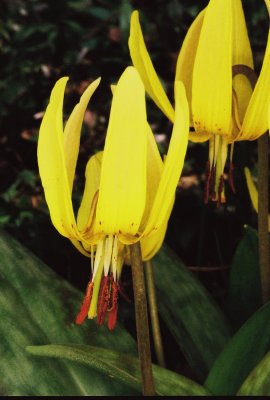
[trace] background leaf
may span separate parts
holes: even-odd
[[[253,369],[261,360],[265,354],[270,348],[270,303],[267,303],[250,318],[239,330],[233,337],[227,345],[214,364],[206,380],[205,385],[214,395],[234,395],[242,384],[244,380]]]
[[[109,332],[106,327],[98,327],[95,321],[88,321],[82,326],[76,326],[73,321],[82,299],[82,294],[58,276],[26,249],[2,231],[0,238],[0,252],[1,256],[0,273],[0,305],[1,313],[0,336],[0,394],[5,395],[43,395],[126,395],[137,394],[137,392],[96,371],[77,364],[70,364],[60,360],[39,359],[31,357],[25,350],[26,345],[72,342],[87,343],[92,345],[116,349],[122,353],[136,354],[136,345],[132,338],[118,325],[113,333]]]
[[[270,355],[269,351],[262,360],[254,369],[248,376],[240,388],[237,394],[241,396],[249,395],[256,396],[264,396],[262,395],[270,396]]]
[[[234,256],[230,272],[230,276],[228,300],[228,304],[230,319],[237,328],[243,324],[258,308],[262,306],[262,301],[260,275],[259,266],[258,241],[258,236],[257,231],[249,227],[246,227],[244,237],[240,242]]]
[[[92,367],[109,375],[113,378],[130,385],[134,389],[140,390],[141,386],[141,378],[139,362],[138,358],[132,357],[125,354],[84,345],[50,345],[46,346],[31,346],[27,348],[29,352],[36,355],[63,358],[81,363]],[[205,395],[209,394],[203,387],[192,381],[180,375],[163,368],[153,365],[153,371],[155,383],[155,387],[157,395]]]
[[[185,356],[198,377],[204,379],[214,361],[224,347],[230,337],[230,327],[224,316],[202,285],[199,282],[187,269],[181,262],[177,256],[164,244],[162,248],[153,260],[155,281],[156,286],[159,311],[163,319],[168,326]]]

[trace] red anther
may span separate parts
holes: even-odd
[[[228,181],[231,189],[234,194],[236,193],[235,187],[234,185],[233,174],[234,166],[233,168],[233,164],[234,163],[230,162],[229,167],[229,177]]]
[[[210,181],[209,188],[209,196],[212,201],[216,201],[216,192],[215,188],[216,174],[216,169],[214,165],[211,169]]]
[[[207,204],[209,199],[209,191],[211,175],[210,165],[210,161],[208,159],[206,166],[206,176],[204,192],[204,203]]]
[[[116,305],[108,314],[108,320],[107,325],[109,330],[112,331],[115,327],[117,319],[118,305],[117,303]]]
[[[109,330],[113,330],[116,324],[117,319],[118,303],[118,292],[119,288],[118,284],[114,281],[112,281],[111,286],[110,304],[111,306],[109,310],[108,308],[108,320],[107,325]]]
[[[83,323],[88,314],[89,309],[91,301],[93,291],[93,287],[94,283],[91,281],[89,281],[89,282],[86,289],[86,293],[84,299],[82,303],[81,308],[76,318],[75,323],[80,325],[81,324]]]
[[[97,317],[98,315],[97,321],[98,325],[102,325],[104,321],[108,307],[109,304],[110,292],[109,288],[110,284],[110,277],[108,276],[103,276],[100,287],[99,294],[97,310]]]

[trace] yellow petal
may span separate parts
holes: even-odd
[[[107,234],[115,234],[120,231],[124,233],[133,235],[137,232],[140,225],[145,206],[146,196],[146,162],[147,136],[146,132],[147,126],[145,98],[145,93],[143,85],[139,75],[135,68],[129,66],[121,76],[114,93],[104,151],[102,164],[99,196],[97,208],[97,224],[99,224],[101,233],[103,231]]]
[[[248,189],[252,204],[256,212],[258,213],[258,193],[255,185],[252,178],[250,171],[246,166],[244,169],[247,185]],[[270,232],[270,217],[268,214],[268,229]]]
[[[192,91],[192,107],[194,127],[198,131],[196,123],[200,122],[200,130],[210,132],[214,134],[230,134],[231,128],[232,84],[232,0],[210,0],[206,10],[201,31],[194,65]]]
[[[254,69],[252,52],[250,44],[244,15],[241,0],[233,0],[232,4],[233,8],[233,52],[232,61],[233,65],[242,65],[247,66],[253,70]],[[237,97],[238,103],[238,113],[240,121],[242,122],[251,96],[253,91],[252,85],[249,80],[244,74],[238,74],[233,77],[233,87]]]
[[[66,161],[66,166],[68,177],[70,189],[71,193],[72,191],[73,183],[75,171],[79,150],[81,130],[85,111],[92,95],[96,89],[100,82],[100,78],[91,83],[85,91],[81,97],[80,102],[76,105],[71,114],[66,124],[64,131],[64,149]]]
[[[95,209],[95,205],[97,204],[97,200],[100,181],[101,165],[103,152],[99,152],[90,158],[87,164],[85,174],[85,184],[84,191],[80,207],[78,211],[77,222],[80,232],[90,228],[93,218],[93,209]]]
[[[158,229],[154,231],[149,235],[145,237],[142,237],[140,243],[141,243],[142,257],[143,261],[145,261],[149,260],[154,257],[154,256],[159,250],[164,240],[165,235],[166,233],[168,221],[174,202],[174,198],[171,203],[171,205],[168,209],[168,214],[165,219],[162,225]]]
[[[190,131],[189,134],[189,140],[195,143],[201,143],[209,140],[212,136],[210,133],[204,132],[198,132]]]
[[[176,71],[175,80],[179,80],[183,82],[186,90],[187,99],[190,107],[191,107],[192,91],[192,84],[193,70],[196,53],[203,20],[205,13],[205,8],[198,15],[190,27],[183,42],[178,58],[176,67]],[[192,115],[189,116],[192,118]]]
[[[239,140],[254,140],[261,136],[268,128],[268,106],[270,99],[270,72],[270,33],[269,31],[266,50],[261,71],[253,93],[248,106],[244,119],[241,132],[240,131]]]
[[[172,106],[162,86],[154,68],[151,60],[146,48],[144,40],[139,21],[139,15],[138,11],[134,11],[131,16],[131,21],[129,43],[129,48],[131,57],[133,64],[138,71],[144,84],[146,91],[156,104],[172,122],[174,118],[174,111]]]
[[[250,170],[246,167],[245,166],[244,170],[247,184],[252,204],[257,213],[258,213],[258,193],[255,185],[251,176]]]
[[[62,119],[63,107],[63,100],[66,83],[69,78],[61,78],[55,85],[52,91],[50,101],[43,118],[40,129],[38,143],[38,162],[40,175],[50,213],[51,219],[55,227],[63,236],[75,238],[77,234],[76,226],[71,199],[71,195],[66,168],[64,151],[63,146],[63,123]]]
[[[84,250],[83,246],[81,245],[79,241],[74,239],[75,240],[71,240],[71,242],[78,251],[85,256],[90,258],[91,256],[91,254]]]
[[[175,196],[175,192],[182,170],[187,149],[189,129],[189,112],[188,105],[183,84],[179,81],[175,81],[175,105],[176,103],[174,125],[169,148],[159,186],[155,198],[146,228],[143,234],[145,236],[161,227],[169,217],[168,211],[171,206]]]
[[[163,169],[163,163],[159,153],[157,145],[153,134],[151,128],[147,123],[147,193],[145,209],[140,228],[140,230],[143,230],[148,219],[150,214],[159,184]]]

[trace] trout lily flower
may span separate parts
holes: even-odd
[[[129,245],[140,241],[143,260],[150,259],[159,249],[164,238],[167,224],[174,200],[175,192],[182,169],[188,141],[189,121],[188,105],[183,84],[177,81],[175,85],[175,119],[168,153],[164,163],[161,158],[151,130],[147,122],[144,86],[139,75],[134,67],[128,67],[121,76],[114,90],[104,151],[92,156],[87,164],[85,173],[86,181],[81,203],[76,220],[72,204],[72,189],[79,149],[80,135],[84,115],[88,102],[99,84],[100,78],[90,84],[73,110],[63,130],[63,100],[67,77],[61,78],[52,90],[50,101],[43,118],[38,141],[38,162],[41,179],[52,222],[58,232],[69,239],[77,249],[91,260],[91,276],[81,308],[76,320],[79,325],[87,318],[93,318],[97,316],[98,324],[102,324],[107,317],[108,328],[113,329],[116,323],[118,303],[119,281],[123,264],[129,257]]]
[[[205,191],[205,201],[207,202],[209,198],[220,203],[225,201],[223,176],[229,144],[231,145],[229,180],[231,187],[234,191],[232,176],[232,155],[234,142],[242,140],[254,140],[261,136],[267,129],[267,108],[270,98],[270,44],[269,35],[262,68],[256,86],[254,81],[253,60],[241,0],[210,0],[208,5],[196,18],[189,29],[182,45],[177,62],[175,80],[184,82],[191,112],[189,140],[196,142],[203,142],[209,140],[209,158]],[[146,48],[140,25],[138,12],[134,11],[131,17],[131,22],[129,44],[130,54],[134,65],[139,72],[147,92],[156,104],[170,120],[174,122],[175,112],[159,80]],[[270,9],[270,0],[265,0],[268,9]]]

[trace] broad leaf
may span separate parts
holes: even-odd
[[[76,326],[73,321],[82,299],[82,294],[58,276],[26,249],[2,231],[0,237],[0,252],[1,256],[0,271],[0,307],[1,313],[0,336],[0,395],[36,396],[75,395],[125,395],[138,393],[96,371],[77,364],[72,365],[61,360],[38,359],[28,354],[25,350],[26,345],[37,345],[53,343],[79,343],[105,347],[125,353],[136,354],[136,344],[126,332],[118,325],[113,333],[109,332],[106,327],[98,327],[94,321],[88,321],[82,326]]]
[[[240,388],[237,394],[243,396],[247,395],[258,396],[270,396],[270,353],[269,351],[262,360],[254,369],[248,376]]]
[[[153,261],[153,267],[158,300],[159,312],[174,336],[179,346],[199,378],[203,380],[206,376],[216,358],[223,349],[230,337],[230,328],[224,316],[207,292],[197,279],[190,273],[173,252],[164,245]]]
[[[247,226],[245,232],[243,239],[240,242],[235,253],[230,273],[230,278],[228,302],[230,318],[237,328],[243,324],[258,308],[262,306],[261,284],[260,279],[258,245],[258,238],[257,231]]]
[[[131,386],[133,389],[140,390],[141,386],[141,377],[139,361],[137,358],[120,353],[90,346],[80,345],[51,345],[47,346],[31,346],[27,348],[30,353],[41,356],[58,357],[77,362],[87,365],[110,376],[112,378]],[[203,387],[192,381],[180,375],[163,368],[153,365],[153,370],[156,393],[161,396],[165,395],[169,396],[190,395],[207,395],[209,394]]]
[[[270,348],[270,303],[268,303],[257,311],[239,330],[233,337],[227,345],[214,364],[206,380],[205,385],[214,395],[234,395],[248,375],[261,360]]]

